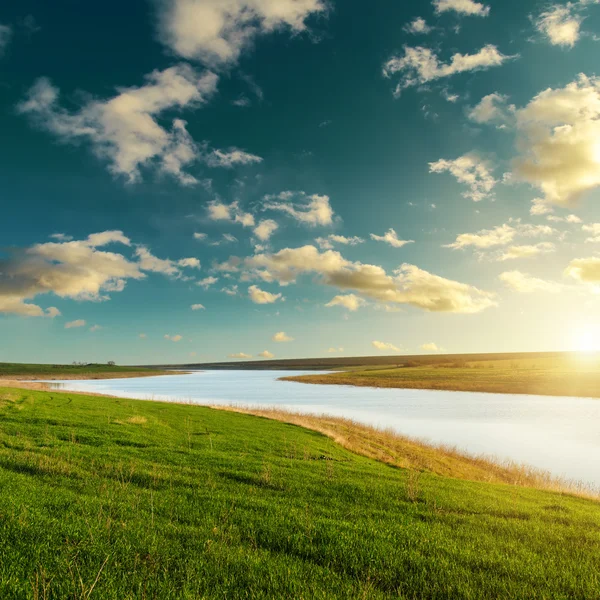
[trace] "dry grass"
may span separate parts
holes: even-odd
[[[216,406],[212,408],[258,416],[291,424],[322,433],[349,451],[396,467],[417,471],[424,471],[445,477],[490,483],[498,483],[553,491],[592,498],[598,498],[598,492],[581,483],[568,481],[554,476],[550,473],[530,466],[487,456],[473,456],[447,445],[437,445],[404,436],[390,429],[384,430],[347,419],[325,415],[318,416],[276,409],[247,408]]]
[[[147,418],[139,415],[135,415],[127,419],[128,424],[134,424],[139,425],[148,423],[147,422]]]

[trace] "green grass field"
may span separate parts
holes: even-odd
[[[4,363],[0,363],[0,379],[5,378],[49,379],[54,378],[98,378],[113,377],[152,375],[162,373],[148,368],[102,364],[74,365],[46,364]]]
[[[592,500],[514,486],[472,482],[397,468],[351,453],[320,434],[299,427],[257,417],[199,407],[14,389],[0,389],[0,599],[46,599],[299,598],[309,599],[400,598],[515,598],[600,599],[600,505]]]

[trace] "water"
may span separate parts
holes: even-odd
[[[381,427],[390,427],[400,433],[434,442],[453,445],[472,454],[485,454],[529,464],[549,471],[553,474],[600,488],[600,400],[585,398],[472,393],[401,389],[365,388],[346,386],[323,386],[277,381],[278,377],[305,374],[300,371],[205,371],[191,374],[123,379],[51,382],[72,391],[94,392],[147,400],[181,401],[199,404],[275,407],[311,413],[348,417],[364,423]]]

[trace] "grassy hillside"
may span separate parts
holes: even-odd
[[[393,467],[349,452],[323,435],[296,426],[247,415],[190,406],[0,388],[0,599],[84,598],[123,599],[142,598],[311,598],[600,598],[600,505],[592,500],[514,486],[473,482]]]
[[[53,364],[0,363],[0,379],[14,378],[31,379],[102,378],[139,376],[160,374],[161,372],[149,368],[111,365],[104,364],[69,365]]]
[[[406,366],[398,368],[361,368],[345,372],[322,375],[310,375],[288,378],[303,383],[349,385],[360,386],[464,391],[567,396],[600,397],[600,357],[596,355],[588,356],[573,354],[562,357],[542,356],[514,359],[486,360],[462,360],[450,361],[440,357],[437,364],[424,365],[410,361]]]

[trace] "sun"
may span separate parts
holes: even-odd
[[[600,352],[600,327],[595,327],[589,326],[574,332],[573,341],[573,349],[576,351],[589,353],[594,352]]]

